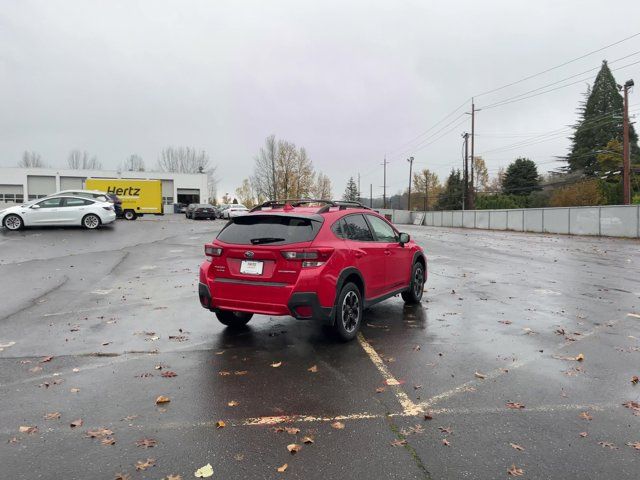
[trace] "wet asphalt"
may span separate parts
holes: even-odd
[[[230,332],[200,306],[196,295],[198,266],[203,259],[203,246],[223,226],[221,221],[189,221],[178,215],[121,222],[94,232],[77,229],[33,229],[15,233],[0,230],[0,479],[112,479],[123,473],[131,479],[191,478],[197,469],[211,463],[214,479],[458,479],[509,479],[508,469],[534,479],[638,479],[640,466],[640,403],[640,386],[630,381],[640,370],[640,241],[403,226],[427,251],[430,275],[422,305],[408,308],[396,297],[367,310],[360,339],[347,344],[338,343],[314,322],[257,315],[242,332]],[[302,447],[295,455],[286,450],[291,443]],[[156,405],[158,396],[167,396],[170,402]],[[31,434],[20,427],[38,427]]]

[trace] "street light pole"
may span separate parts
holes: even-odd
[[[406,160],[408,161],[410,165],[409,176],[408,199],[408,203],[407,208],[408,211],[411,211],[411,193],[412,173],[412,165],[415,157],[411,157]]]
[[[628,206],[631,202],[630,173],[630,156],[629,133],[628,101],[628,90],[635,85],[634,84],[633,80],[628,80],[623,87],[624,98],[623,127],[623,203]]]

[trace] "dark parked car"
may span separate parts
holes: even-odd
[[[194,207],[190,213],[189,218],[195,219],[207,219],[216,220],[216,214],[213,206],[209,204],[194,204]]]

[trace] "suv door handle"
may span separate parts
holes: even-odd
[[[386,255],[391,255],[392,252],[389,250],[385,250],[384,253]]]
[[[366,253],[364,251],[360,250],[355,250],[355,257],[358,258],[362,258]]]

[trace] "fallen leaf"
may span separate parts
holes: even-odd
[[[227,425],[226,424],[224,421],[220,420],[216,422],[216,428],[219,429],[223,428]]]
[[[640,441],[638,442],[630,442],[626,443],[626,445],[631,447],[637,450],[640,450]]]
[[[241,371],[236,371],[235,370],[234,375],[239,376],[243,376],[247,374],[249,372],[245,370]]]
[[[285,427],[285,431],[289,434],[294,435],[298,434],[300,431],[300,429],[295,427]]]
[[[303,437],[302,442],[305,444],[313,444],[314,442],[314,441],[313,437],[308,436],[304,436],[306,437]]]
[[[524,451],[525,449],[521,446],[517,444],[511,443],[510,442],[510,446],[516,450],[519,451]]]
[[[389,378],[384,381],[385,384],[389,386],[394,386],[401,385],[401,382],[397,380],[394,378]]]
[[[137,447],[152,448],[156,446],[158,442],[154,439],[150,438],[144,438],[135,442]]]
[[[318,368],[317,365],[314,365],[307,369],[307,370],[312,373],[316,373],[318,372]]]
[[[231,375],[231,373],[227,371],[219,371],[219,375],[222,376],[227,376]]]
[[[168,475],[164,480],[182,480],[182,479],[181,475]]]
[[[101,440],[101,444],[107,446],[115,445],[116,442],[114,438],[112,437],[107,437]]]
[[[131,476],[128,474],[119,473],[115,476],[114,480],[131,480]]]
[[[230,407],[234,407],[239,405],[239,402],[238,402],[234,400],[233,400],[229,402],[228,401],[228,406]]]
[[[499,320],[498,322],[503,324],[508,325],[512,324],[512,321],[508,320]]]
[[[383,393],[385,391],[385,387],[380,387],[376,388],[376,393]]]
[[[344,423],[343,423],[339,421],[336,421],[331,424],[331,426],[335,429],[344,429],[345,427]]]
[[[581,353],[579,354],[575,357],[575,360],[580,362],[584,360],[584,354]]]
[[[520,468],[517,468],[514,463],[509,470],[507,470],[508,475],[513,476],[521,476],[524,474],[524,470]]]
[[[270,366],[274,368],[277,368],[281,366],[282,364],[281,360],[280,362],[276,362],[271,364]]]
[[[44,369],[40,366],[35,366],[31,368],[30,367],[29,372],[34,373],[36,373],[41,371]]]
[[[634,415],[640,415],[640,403],[638,402],[633,401],[629,401],[622,404],[625,408],[626,408],[630,409],[634,411]]]
[[[480,379],[486,379],[486,375],[478,372],[476,370],[475,374],[475,378],[476,377]]]
[[[48,413],[44,415],[44,419],[47,420],[56,420],[61,418],[61,414],[58,412],[51,412],[53,413]]]
[[[448,446],[450,446],[450,442],[445,438],[446,439],[442,439],[442,441],[443,445]]]
[[[631,383],[635,385],[639,383],[640,380],[638,376],[633,376],[631,379]]]
[[[438,430],[443,433],[451,434],[452,432],[452,431],[451,427],[441,427],[443,426],[439,427],[438,426]]]
[[[399,446],[403,446],[407,444],[407,440],[403,439],[396,439],[391,442],[391,445],[395,447]]]
[[[81,390],[78,388],[74,388],[76,387],[70,389],[71,394],[72,393],[77,393]]]
[[[43,363],[50,362],[54,357],[52,356],[47,356],[43,358],[38,362]]]
[[[102,428],[98,428],[100,429],[93,430],[89,430],[86,432],[86,436],[92,438],[101,438],[109,436],[110,436],[114,433],[110,429]]]
[[[525,405],[517,402],[507,402],[506,404],[507,408],[514,409],[524,409],[525,407]]]
[[[597,443],[603,447],[603,448],[616,449],[618,448],[613,444],[614,443],[601,441]]]
[[[588,433],[586,432],[580,432],[579,436],[583,438],[587,437],[588,435]]]
[[[296,444],[290,444],[288,445],[287,446],[287,450],[292,454],[294,454],[300,451],[302,447],[300,445]]]
[[[38,430],[37,426],[20,426],[19,428],[19,432],[21,433],[25,433],[29,434],[36,433]]]
[[[176,377],[177,375],[178,374],[172,371],[166,370],[161,373],[161,377],[168,378]]]
[[[143,471],[155,465],[156,460],[152,458],[149,458],[145,460],[147,461],[140,461],[142,460],[137,461],[135,467],[137,471]]]
[[[169,403],[170,401],[170,399],[168,397],[164,396],[160,395],[162,396],[158,396],[155,401],[156,404],[162,404]]]
[[[83,425],[83,420],[81,419],[77,419],[69,423],[71,428],[79,427]]]
[[[424,414],[424,420],[432,420],[433,418],[432,414],[428,413],[426,414]]]
[[[277,467],[277,471],[281,473],[285,472],[287,470],[288,466],[289,465],[285,463],[285,464],[279,467]]]
[[[593,417],[586,411],[579,413],[579,417],[585,420],[592,420]]]

